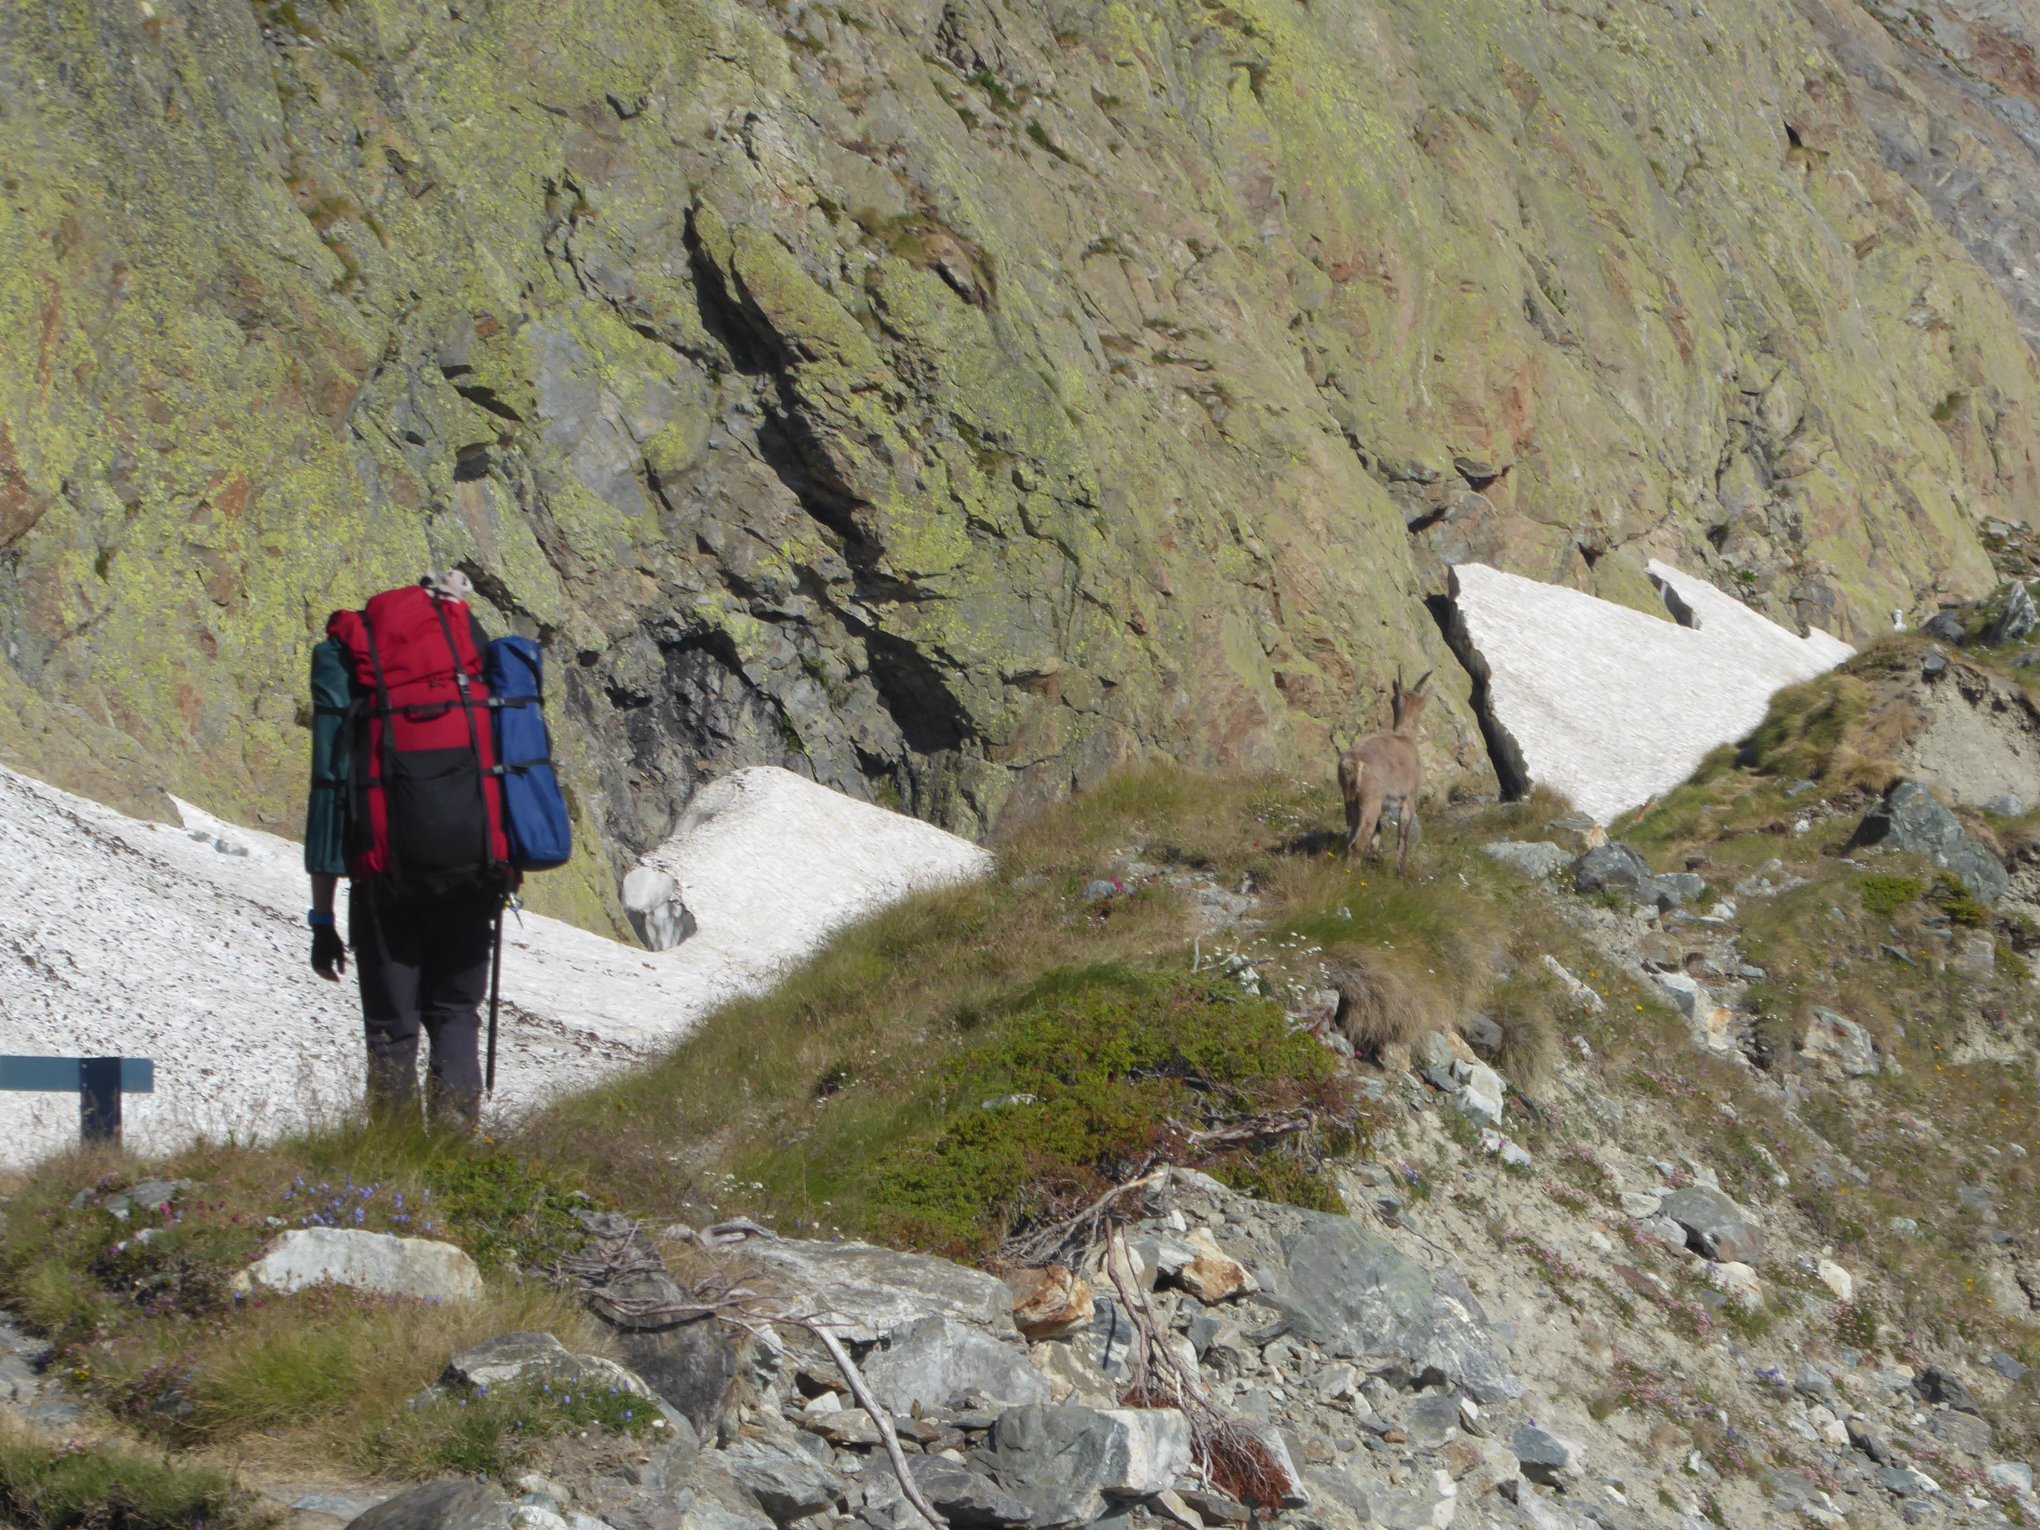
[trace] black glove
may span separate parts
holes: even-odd
[[[336,928],[328,925],[315,927],[312,933],[311,965],[319,976],[330,981],[337,981],[347,968],[347,949]]]

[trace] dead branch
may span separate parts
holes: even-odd
[[[1206,1482],[1256,1508],[1278,1508],[1290,1485],[1268,1447],[1223,1413],[1211,1401],[1165,1341],[1142,1291],[1135,1281],[1123,1229],[1114,1224],[1107,1236],[1103,1267],[1136,1334],[1132,1377],[1121,1398],[1129,1406],[1172,1407],[1182,1412],[1189,1422],[1194,1463]]]
[[[1165,1180],[1168,1168],[1154,1169],[1151,1161],[1138,1176],[1115,1186],[1075,1215],[1007,1242],[1000,1252],[1010,1264],[1032,1266],[1048,1263],[1073,1244],[1081,1244],[1079,1256],[1069,1262],[1080,1265],[1100,1240],[1101,1231],[1112,1208],[1129,1195],[1156,1187]]]
[[[810,1334],[825,1348],[858,1403],[872,1419],[908,1502],[934,1530],[950,1530],[913,1478],[891,1414],[876,1398],[842,1340],[824,1316],[794,1310],[741,1286],[719,1266],[712,1277],[681,1289],[662,1258],[634,1227],[621,1237],[597,1239],[590,1249],[560,1262],[559,1273],[575,1278],[581,1298],[631,1321],[686,1320],[714,1317],[744,1329],[776,1352],[783,1348],[773,1328],[791,1328]],[[660,1274],[676,1290],[684,1290],[683,1300],[619,1298],[608,1287],[625,1274]],[[691,1235],[698,1246],[711,1252],[749,1237],[776,1239],[776,1234],[742,1218]]]
[[[1311,1128],[1317,1120],[1316,1113],[1305,1108],[1291,1111],[1267,1113],[1218,1127],[1199,1130],[1186,1128],[1172,1121],[1171,1125],[1182,1132],[1186,1145],[1203,1148],[1228,1148],[1272,1141],[1291,1136]]]

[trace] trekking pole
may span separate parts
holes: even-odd
[[[494,919],[486,1058],[485,1092],[492,1097],[495,1084],[498,1023],[503,935],[503,905],[499,903]]]

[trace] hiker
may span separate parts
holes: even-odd
[[[485,1084],[478,1054],[481,1003],[487,994],[504,901],[520,882],[503,829],[501,772],[495,769],[494,724],[481,676],[490,642],[465,603],[472,587],[464,574],[427,574],[417,586],[376,597],[365,612],[337,612],[312,656],[314,760],[305,842],[311,885],[311,965],[321,978],[338,982],[353,950],[368,1049],[367,1098],[371,1113],[398,1119],[418,1117],[417,1056],[421,1029],[429,1042],[431,1123],[469,1133],[477,1124]],[[341,876],[351,877],[347,938],[336,928],[335,893]]]

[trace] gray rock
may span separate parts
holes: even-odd
[[[1428,1379],[1463,1388],[1483,1404],[1511,1399],[1522,1392],[1497,1355],[1488,1321],[1462,1281],[1448,1271],[1433,1275],[1349,1218],[1300,1212],[1298,1226],[1281,1244],[1279,1263],[1261,1274],[1276,1307],[1287,1315],[1294,1333],[1336,1356],[1387,1366],[1404,1382]]]
[[[308,1228],[286,1231],[262,1258],[238,1274],[233,1283],[235,1294],[247,1294],[258,1288],[290,1293],[329,1283],[375,1295],[430,1301],[473,1301],[484,1294],[480,1272],[465,1251],[444,1242],[343,1229]]]
[[[1526,1423],[1517,1429],[1511,1439],[1511,1446],[1526,1478],[1546,1485],[1561,1486],[1577,1480],[1583,1471],[1585,1455],[1584,1447],[1574,1442],[1566,1440],[1534,1424]]]
[[[1663,873],[1655,878],[1655,889],[1662,900],[1669,899],[1671,907],[1680,907],[1703,896],[1705,892],[1705,881],[1699,875],[1688,872]]]
[[[1931,1478],[1913,1468],[1894,1466],[1885,1466],[1878,1469],[1875,1478],[1879,1486],[1901,1498],[1912,1498],[1927,1495],[1938,1491],[1940,1485]]]
[[[1949,1372],[1937,1366],[1928,1366],[1912,1381],[1912,1389],[1925,1401],[1946,1406],[1965,1413],[1980,1414],[1980,1410],[1966,1385]]]
[[[459,1353],[450,1358],[440,1384],[483,1390],[515,1385],[548,1385],[557,1390],[589,1389],[623,1393],[651,1400],[656,1396],[645,1382],[623,1366],[607,1358],[570,1352],[550,1333],[524,1332],[503,1335]]]
[[[665,1403],[690,1423],[698,1436],[712,1439],[734,1405],[738,1384],[756,1345],[749,1332],[718,1319],[704,1319],[656,1329],[628,1328],[615,1334],[625,1362]]]
[[[1987,904],[1996,902],[2009,887],[2009,877],[2000,861],[1967,834],[1956,815],[1917,782],[1902,782],[1890,789],[1883,803],[1866,815],[1851,841],[1851,847],[1876,846],[1901,853],[1919,854],[1959,878],[1977,899]]]
[[[1623,843],[1613,842],[1587,851],[1574,862],[1572,874],[1574,890],[1584,896],[1596,896],[1611,892],[1625,894],[1634,902],[1655,902],[1657,894],[1656,877],[1642,853]]]
[[[1088,1523],[1103,1515],[1109,1498],[1143,1498],[1166,1489],[1191,1465],[1189,1421],[1177,1410],[1093,1409],[1077,1406],[1029,1405],[1003,1413],[980,1460],[1005,1489],[1027,1505],[1037,1530]]]
[[[1335,1468],[1319,1467],[1306,1470],[1305,1483],[1312,1497],[1312,1514],[1296,1522],[1301,1526],[1325,1526],[1329,1530],[1350,1530],[1354,1527],[1371,1527],[1377,1523],[1371,1496],[1352,1472]],[[1186,1492],[1183,1496],[1209,1523],[1244,1523],[1244,1520],[1220,1519],[1199,1507],[1198,1497]]]
[[[1934,1412],[1928,1422],[1929,1432],[1954,1449],[1974,1457],[1982,1457],[1989,1453],[1994,1442],[1992,1427],[1978,1414],[1942,1407]]]
[[[1441,1530],[1452,1523],[1457,1505],[1457,1489],[1448,1471],[1425,1469],[1413,1470],[1399,1486],[1376,1486],[1369,1496],[1373,1512],[1373,1524],[1384,1530]]]
[[[846,1485],[843,1478],[832,1468],[801,1449],[764,1440],[743,1438],[733,1442],[723,1454],[723,1464],[737,1483],[753,1495],[768,1515],[781,1526],[828,1507],[842,1496]]]
[[[1994,1197],[1989,1191],[1977,1186],[1963,1186],[1958,1188],[1958,1201],[1962,1208],[1987,1223],[1996,1223],[1997,1216]]]
[[[943,1411],[981,1402],[1006,1406],[1050,1402],[1049,1382],[1030,1364],[1023,1346],[1003,1342],[946,1317],[934,1316],[895,1331],[886,1347],[863,1361],[863,1372],[880,1402],[893,1413],[904,1415]]]
[[[940,1455],[908,1456],[908,1468],[919,1491],[951,1526],[965,1527],[1015,1527],[1030,1523],[1031,1508],[984,1474]],[[896,1501],[905,1502],[889,1459],[882,1454],[873,1457],[864,1477],[867,1494],[865,1515]],[[918,1523],[919,1515],[910,1515]]]
[[[1982,646],[1992,648],[2010,647],[2022,642],[2040,626],[2040,611],[2036,608],[2029,584],[2018,580],[2008,580],[1982,602],[1978,610],[1978,621],[1982,624],[1975,640]]]
[[[931,1256],[896,1252],[857,1242],[823,1243],[795,1240],[753,1241],[745,1246],[744,1256],[761,1278],[825,1309],[816,1316],[837,1324],[839,1334],[851,1345],[871,1344],[930,1316],[945,1317],[999,1336],[1014,1336],[1011,1293],[1001,1280]]]
[[[354,1519],[347,1530],[510,1530],[509,1509],[502,1501],[475,1482],[451,1481],[427,1484],[397,1495]]]
[[[103,1210],[124,1221],[137,1211],[146,1215],[158,1214],[179,1195],[190,1188],[190,1180],[163,1181],[150,1180],[109,1196],[103,1204]]]
[[[1686,1232],[1688,1245],[1709,1259],[1755,1265],[1764,1257],[1764,1235],[1753,1217],[1721,1191],[1697,1185],[1674,1191],[1664,1199],[1660,1213],[1678,1223]]]
[[[1506,1039],[1504,1029],[1486,1014],[1474,1013],[1466,1019],[1462,1027],[1466,1039],[1476,1050],[1492,1056],[1498,1054],[1504,1046]]]
[[[1687,1230],[1669,1216],[1654,1215],[1640,1220],[1637,1225],[1637,1230],[1640,1235],[1673,1248],[1685,1248],[1687,1241]]]
[[[1414,1400],[1403,1413],[1402,1428],[1414,1448],[1425,1451],[1438,1450],[1457,1437],[1460,1431],[1460,1410],[1458,1397],[1448,1392],[1427,1394]]]
[[[1824,1371],[1810,1364],[1802,1364],[1793,1382],[1793,1390],[1801,1395],[1821,1401],[1831,1401],[1835,1395],[1834,1382]]]
[[[1845,1421],[1845,1429],[1852,1447],[1860,1451],[1874,1463],[1883,1466],[1896,1465],[1898,1459],[1881,1433],[1864,1419],[1852,1416]]]
[[[1984,804],[1985,810],[2002,817],[2015,818],[2023,816],[2026,810],[2026,806],[2022,798],[2015,794],[2007,793],[1993,798]]]
[[[1499,841],[1481,846],[1484,853],[1504,865],[1532,879],[1541,880],[1552,877],[1574,861],[1573,854],[1558,844],[1550,842]]]
[[[2014,1382],[2022,1381],[2029,1372],[2029,1368],[2009,1354],[1999,1351],[1991,1354],[1986,1361],[1997,1373]]]
[[[2024,1463],[2008,1462],[1992,1464],[1987,1470],[1987,1479],[1994,1488],[2023,1495],[2033,1492],[2034,1476],[2032,1468]]]
[[[1843,1076],[1850,1077],[1872,1076],[1880,1071],[1881,1065],[1873,1040],[1862,1026],[1833,1010],[1816,1006],[1802,1041],[1802,1052],[1806,1057]]]
[[[289,1508],[296,1513],[322,1516],[347,1523],[351,1523],[378,1506],[378,1501],[328,1493],[314,1492],[301,1495],[289,1502]]]

